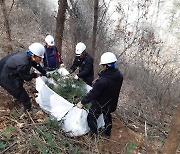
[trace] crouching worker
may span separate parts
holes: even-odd
[[[31,104],[29,96],[23,86],[24,81],[30,81],[34,78],[36,78],[42,75],[46,76],[46,71],[41,67],[39,63],[40,63],[44,55],[45,49],[43,45],[39,43],[34,43],[29,46],[29,50],[24,50],[13,53],[8,55],[0,60],[0,86],[2,87],[8,92],[17,100],[22,103],[24,107],[24,111],[28,110],[29,112],[31,109]],[[31,67],[33,67],[37,69],[42,74],[34,73],[30,73]]]
[[[92,86],[92,82],[94,79],[94,72],[93,63],[94,63],[93,59],[86,51],[86,47],[84,43],[80,42],[76,45],[76,51],[75,49],[76,56],[73,62],[73,64],[70,69],[69,72],[69,73],[73,73],[78,67],[79,69],[79,73],[77,75],[78,78],[80,78],[89,85]]]
[[[103,114],[105,125],[104,135],[109,138],[111,134],[112,124],[112,120],[111,113],[115,111],[117,106],[118,100],[119,95],[123,80],[123,76],[121,72],[116,68],[115,69],[116,61],[117,61],[116,57],[113,53],[109,52],[106,52],[101,56],[101,60],[100,65],[102,65],[104,70],[99,73],[99,77],[95,82],[93,85],[92,90],[89,91],[82,99],[77,105],[78,109],[84,107],[82,106],[90,102],[91,104],[87,118],[88,125],[90,128],[91,133],[95,136],[99,135],[98,134],[97,120],[100,115]]]

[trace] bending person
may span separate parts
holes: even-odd
[[[94,79],[94,72],[93,63],[94,63],[93,59],[86,51],[86,47],[84,43],[80,42],[76,45],[76,51],[75,49],[76,56],[74,60],[73,64],[70,68],[69,72],[72,73],[79,67],[79,73],[76,75],[89,85],[92,86],[92,83]]]
[[[29,96],[23,86],[24,81],[30,81],[34,78],[36,78],[42,75],[46,76],[46,72],[39,64],[44,56],[45,49],[43,45],[39,43],[34,43],[29,46],[29,50],[24,50],[13,53],[8,55],[0,60],[0,86],[2,87],[16,99],[23,104],[24,108],[24,111],[29,110],[31,110],[31,104]],[[41,74],[35,73],[30,73],[31,67],[33,67],[37,69]]]

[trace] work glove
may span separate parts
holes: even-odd
[[[64,67],[65,66],[62,62],[62,64],[60,64],[60,67]]]
[[[80,109],[84,108],[83,107],[83,105],[80,101],[76,106]]]
[[[74,79],[78,80],[80,78],[76,75],[75,74]]]

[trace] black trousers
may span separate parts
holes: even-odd
[[[97,134],[98,134],[98,131],[97,120],[100,115],[103,114],[105,125],[105,129],[104,131],[105,135],[109,136],[111,135],[112,123],[112,118],[111,113],[107,110],[109,109],[105,109],[97,107],[96,107],[92,105],[89,111],[87,118],[88,126],[89,126],[92,133]]]
[[[1,77],[0,82],[1,87],[2,87],[10,94],[16,99],[23,104],[25,110],[29,109],[29,110],[31,109],[31,105],[29,96],[27,92],[26,91],[23,86],[23,82],[21,80],[15,79],[8,80],[6,77],[6,79],[2,79]]]

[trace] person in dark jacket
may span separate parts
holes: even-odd
[[[77,105],[78,108],[82,108],[84,104],[91,103],[91,106],[87,117],[88,127],[89,125],[91,131],[94,135],[98,135],[97,119],[102,113],[104,118],[105,123],[105,127],[104,134],[106,137],[110,137],[111,133],[112,125],[112,120],[111,113],[115,111],[117,106],[120,91],[123,81],[123,76],[122,74],[115,66],[117,60],[115,55],[111,52],[106,52],[101,56],[101,60],[100,65],[102,65],[104,70],[99,73],[99,77],[95,82],[93,85],[92,90],[89,91],[82,99]]]
[[[76,45],[76,52],[75,50],[76,56],[74,60],[73,64],[70,68],[69,73],[73,73],[79,66],[79,73],[77,74],[78,78],[80,78],[89,85],[92,86],[92,83],[94,79],[94,70],[93,65],[94,61],[92,57],[86,52],[86,47],[84,43],[80,42]]]
[[[55,45],[55,44],[53,36],[49,35],[47,35],[45,39],[45,43],[46,43],[44,47],[45,47],[45,52],[43,60],[44,68],[45,70],[50,71],[54,70],[59,68],[60,64],[64,63],[62,61],[61,55],[60,53]]]
[[[41,67],[39,63],[40,63],[44,55],[45,49],[43,45],[39,43],[34,43],[29,46],[29,50],[26,50],[18,51],[14,53],[8,55],[0,60],[0,86],[2,87],[8,92],[17,100],[22,103],[24,107],[24,111],[28,110],[29,112],[31,109],[31,104],[29,96],[23,86],[24,81],[30,81],[34,78],[36,78],[42,75],[46,76],[46,71]],[[37,69],[40,73],[30,73],[31,67],[33,67]]]

